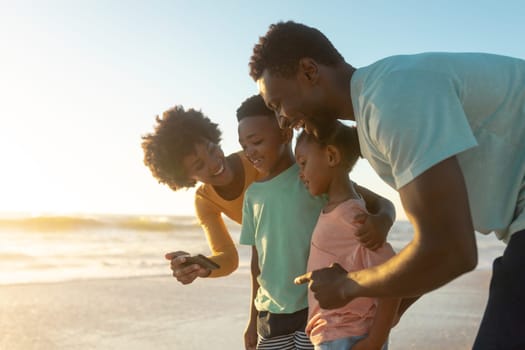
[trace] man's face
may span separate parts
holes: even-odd
[[[268,107],[275,112],[281,128],[303,128],[309,133],[317,134],[322,133],[329,120],[324,118],[330,117],[324,110],[322,99],[322,91],[320,87],[310,84],[305,78],[301,79],[302,72],[300,70],[295,77],[287,78],[272,74],[266,69],[261,77],[257,82],[259,90]]]

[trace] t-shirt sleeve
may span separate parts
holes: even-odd
[[[370,105],[372,111],[364,121],[372,158],[380,159],[390,166],[395,188],[399,189],[436,164],[477,145],[477,143],[462,107],[459,89],[453,82],[434,72],[409,72],[403,71],[390,74],[380,85],[375,86]]]
[[[255,246],[255,233],[254,216],[253,207],[250,200],[250,189],[248,188],[245,193],[243,202],[242,223],[239,243],[244,245],[248,245]]]

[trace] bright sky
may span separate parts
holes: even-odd
[[[272,22],[291,19],[320,29],[334,44],[350,64],[360,67],[390,55],[428,51],[483,51],[525,58],[523,12],[523,1],[456,1],[449,0],[347,1],[155,1],[102,0],[62,1],[19,1],[0,0],[0,159],[2,163],[0,175],[0,211],[172,214],[193,214],[192,191],[174,192],[156,182],[142,162],[141,135],[152,130],[155,115],[176,104],[200,109],[220,126],[223,132],[223,148],[227,154],[238,150],[235,110],[245,98],[257,92],[257,87],[248,75],[247,63],[253,46]],[[361,160],[352,176],[354,180],[394,201],[401,220],[404,216],[397,194],[382,183],[365,161]]]

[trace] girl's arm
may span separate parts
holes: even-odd
[[[365,349],[375,349],[380,350],[388,339],[391,328],[396,320],[398,307],[399,305],[400,299],[396,298],[383,298],[378,300],[378,304],[372,326],[367,337],[358,342],[352,349],[354,350]]]
[[[401,299],[399,298],[379,298],[372,325],[366,338],[362,340],[362,343],[354,349],[381,349],[384,344],[388,339],[389,334],[392,327],[399,320],[398,311]],[[380,248],[375,251],[372,251],[362,247],[360,249],[362,253],[358,255],[362,258],[361,265],[366,268],[370,268],[378,265],[382,263],[395,255],[394,251],[390,244],[386,243]]]

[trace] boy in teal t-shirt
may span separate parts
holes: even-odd
[[[325,201],[319,197],[313,197],[300,181],[298,168],[291,147],[292,130],[281,130],[272,111],[266,108],[261,97],[257,95],[246,100],[236,113],[239,123],[239,140],[247,157],[265,177],[251,185],[245,194],[240,244],[252,245],[252,304],[249,324],[245,334],[245,343],[247,348],[262,347],[266,349],[282,349],[291,346],[298,349],[314,349],[305,333],[308,310],[307,285],[299,286],[293,284],[294,277],[305,273],[312,232]],[[256,327],[258,339],[254,338]]]

